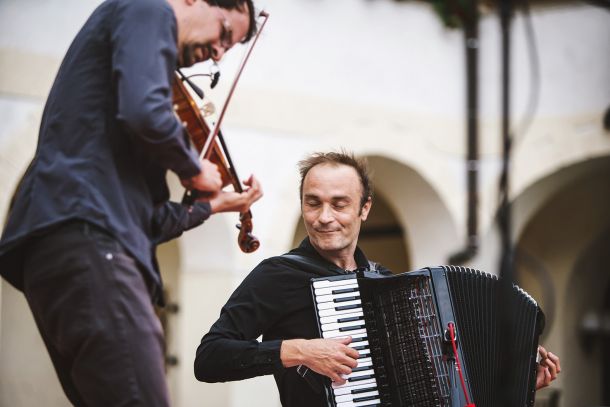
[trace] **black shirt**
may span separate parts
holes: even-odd
[[[73,41],[61,65],[44,109],[36,153],[18,188],[0,243],[0,273],[17,288],[21,287],[19,246],[32,234],[41,233],[59,223],[74,219],[90,222],[108,231],[135,257],[153,282],[160,284],[154,253],[156,243],[176,234],[175,225],[201,223],[209,214],[209,207],[199,205],[190,213],[182,206],[166,203],[169,195],[165,179],[166,170],[171,170],[183,179],[199,174],[200,169],[197,153],[190,147],[185,131],[172,111],[171,85],[176,66],[177,44],[177,23],[172,8],[165,0],[107,0],[95,10]],[[166,236],[162,225],[177,219]]]
[[[280,359],[280,348],[282,339],[311,339],[319,337],[309,280],[316,277],[337,275],[347,273],[321,257],[306,238],[299,247],[289,252],[310,258],[327,267],[323,268],[298,264],[287,257],[279,256],[264,260],[250,273],[235,291],[222,309],[219,318],[203,338],[197,350],[194,367],[197,380],[208,382],[218,382],[244,379],[267,374],[274,374],[282,405],[292,407],[301,406],[305,407],[326,406],[324,394],[315,392],[305,380],[296,373],[296,368],[284,368]],[[370,264],[360,249],[357,249],[354,256],[359,269],[369,269]],[[380,268],[375,271],[383,274],[392,274],[386,269]],[[262,334],[262,343],[255,340]]]

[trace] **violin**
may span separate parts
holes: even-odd
[[[220,124],[240,76],[254,46],[269,16],[266,12],[262,11],[258,15],[264,19],[242,62],[217,121],[212,130],[207,124],[198,106],[184,84],[183,80],[192,85],[188,79],[178,71],[175,76],[172,89],[174,111],[184,126],[194,146],[200,154],[200,158],[205,158],[216,164],[221,175],[223,188],[231,184],[236,192],[241,193],[243,189],[220,129]],[[239,229],[238,240],[238,245],[243,252],[250,253],[258,249],[261,243],[252,233],[253,227],[251,210],[249,210],[240,214],[240,224],[235,226]],[[197,197],[202,195],[196,191],[186,191],[182,203],[192,203]]]

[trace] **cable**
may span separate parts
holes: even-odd
[[[470,403],[470,401],[466,387],[457,350],[457,347],[455,339],[454,325],[451,321],[448,325],[449,332],[453,350],[456,362],[457,370],[459,374],[460,379],[462,388],[466,401],[466,407],[476,407],[474,403]]]

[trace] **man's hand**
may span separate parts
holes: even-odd
[[[543,347],[539,345],[538,351],[541,356],[541,360],[539,364],[537,369],[536,386],[536,390],[546,387],[554,380],[556,379],[558,374],[561,370],[559,357],[548,351]]]
[[[211,197],[216,196],[222,187],[222,179],[219,171],[217,165],[204,158],[201,162],[201,172],[196,176],[186,179],[181,179],[181,182],[184,187],[189,190],[195,190],[210,193]]]
[[[235,212],[244,213],[249,210],[251,205],[262,197],[263,194],[261,186],[257,179],[252,175],[242,183],[248,187],[244,191],[240,193],[232,191],[222,191],[209,201],[211,207],[212,213],[227,212]]]
[[[284,366],[289,367],[300,365],[304,365],[316,372],[328,377],[336,384],[343,384],[347,381],[341,376],[350,374],[357,365],[358,352],[347,346],[351,341],[351,337],[336,339],[316,339],[306,340],[302,339],[286,340],[282,342],[280,353],[280,357]]]

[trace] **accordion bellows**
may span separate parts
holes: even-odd
[[[342,386],[332,385],[329,380],[325,386],[329,407],[370,406],[465,407],[468,401],[477,407],[530,406],[534,403],[538,339],[544,324],[543,315],[535,300],[516,285],[504,283],[492,275],[475,270],[452,266],[442,266],[386,277],[369,273],[312,279],[312,287],[320,336],[326,338],[352,336],[352,346],[361,352],[361,362]],[[464,383],[460,379],[449,330],[450,323],[455,327],[455,341]]]

